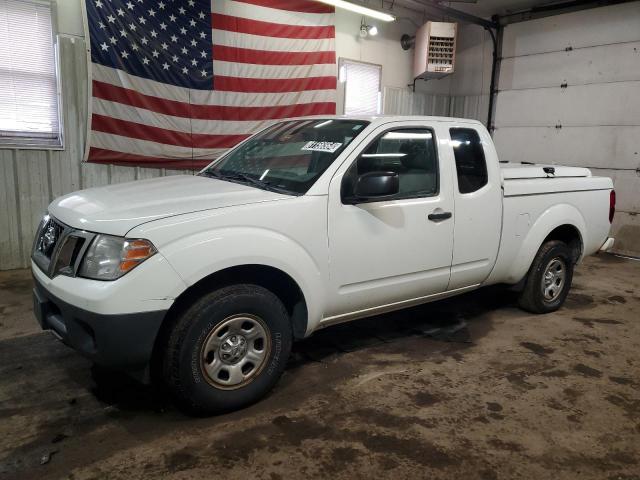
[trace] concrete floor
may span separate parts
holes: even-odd
[[[563,310],[546,316],[529,315],[517,309],[512,296],[497,288],[485,289],[454,299],[328,329],[297,345],[290,365],[275,391],[261,402],[245,410],[213,418],[196,419],[183,416],[152,389],[137,384],[120,375],[108,375],[91,369],[90,363],[55,340],[50,334],[38,332],[30,311],[30,277],[27,271],[3,272],[0,277],[0,478],[40,479],[59,478],[213,478],[238,479],[323,478],[606,479],[640,480],[640,262],[603,255],[590,258],[577,269],[572,292]]]

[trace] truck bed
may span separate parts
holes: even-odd
[[[503,219],[501,240],[496,265],[486,283],[517,283],[525,274],[539,245],[544,241],[536,232],[548,232],[544,225],[550,218],[563,219],[562,223],[573,225],[584,234],[581,239],[581,256],[592,254],[598,251],[607,238],[610,226],[609,219],[609,193],[612,188],[611,178],[593,176],[590,170],[585,168],[538,164],[500,163],[503,195]]]
[[[511,163],[500,163],[503,190],[505,197],[551,193],[585,191],[604,189],[610,189],[610,179],[605,177],[594,177],[588,168],[555,165]]]

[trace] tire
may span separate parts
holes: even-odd
[[[204,296],[178,318],[168,337],[163,357],[162,375],[165,384],[180,407],[192,414],[201,415],[220,413],[241,408],[257,401],[272,389],[283,372],[292,347],[292,331],[290,319],[286,310],[280,299],[264,287],[248,284],[226,286]]]
[[[544,243],[540,248],[535,257],[528,273],[524,288],[519,297],[519,306],[525,310],[534,313],[549,313],[557,310],[564,304],[570,289],[573,275],[574,263],[574,256],[572,250],[563,242],[554,240]]]

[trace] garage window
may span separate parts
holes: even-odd
[[[488,183],[488,179],[486,162],[482,145],[477,131],[473,129],[457,128],[450,129],[451,142],[454,152],[458,181],[458,188],[460,193],[470,193],[478,190]]]
[[[33,0],[3,0],[0,4],[0,146],[47,148],[62,147],[62,142],[59,115],[59,96],[51,8],[50,4]]]
[[[352,60],[340,59],[339,77],[341,82],[345,84],[345,90],[344,113],[347,115],[376,115],[381,113],[381,74],[382,68],[380,65],[351,61]]]

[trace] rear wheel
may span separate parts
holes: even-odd
[[[564,242],[553,240],[543,244],[535,257],[529,272],[524,289],[519,296],[519,303],[522,308],[533,313],[547,313],[555,311],[562,306],[569,292],[572,280],[574,264],[572,251]]]
[[[291,349],[292,337],[290,320],[284,305],[274,294],[259,285],[240,284],[222,288],[202,297],[178,319],[168,338],[163,363],[163,375],[165,383],[180,405],[192,413],[201,414],[217,413],[240,408],[256,401],[265,395],[275,384],[283,371]]]

